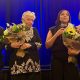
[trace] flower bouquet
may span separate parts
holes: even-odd
[[[14,24],[12,25],[7,25],[10,27],[8,28],[4,31],[4,38],[8,39],[9,43],[12,43],[19,42],[21,46],[22,45],[26,42],[25,41],[27,42],[28,39],[26,39],[27,34],[26,27],[25,28],[23,24],[17,24],[19,25]],[[25,56],[25,54],[24,50],[19,48],[16,54],[18,56],[22,57],[24,54]]]
[[[4,38],[7,38],[9,42],[10,43],[18,41],[22,41],[21,40],[24,34],[22,32],[24,31],[21,31],[20,26],[21,25],[12,24],[14,25],[10,25],[10,27],[5,30],[4,33]]]
[[[80,32],[79,34],[80,31],[78,30],[78,26],[76,27],[74,27],[74,25],[70,23],[69,23],[67,27],[65,29],[62,35],[64,45],[68,48],[68,54],[70,55],[68,59],[69,62],[73,61],[72,62],[76,61],[74,55],[78,55],[80,51]]]

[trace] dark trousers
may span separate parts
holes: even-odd
[[[20,74],[12,76],[11,75],[11,80],[41,80],[40,72],[34,72],[36,73],[32,73]]]
[[[52,80],[80,80],[79,77],[78,71],[76,66],[74,66],[76,65],[72,63],[68,63],[64,61],[61,61],[56,59],[53,61],[52,70],[52,74],[51,72],[52,78]]]

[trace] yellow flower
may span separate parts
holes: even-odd
[[[73,25],[69,24],[67,28],[65,29],[65,33],[66,32],[71,35],[75,35],[76,34],[76,30]]]

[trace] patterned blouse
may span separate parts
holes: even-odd
[[[25,54],[25,56],[23,57],[17,56],[16,53],[18,50],[17,48],[10,48],[12,47],[8,48],[11,55],[10,56],[10,63],[9,63],[11,74],[12,75],[24,73],[35,72],[39,72],[40,70],[40,62],[38,52],[38,50],[41,46],[41,40],[39,36],[36,28],[31,27],[30,29],[26,29],[25,42],[31,44],[31,47],[27,49],[24,50]]]

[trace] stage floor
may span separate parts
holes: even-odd
[[[10,78],[9,69],[10,68],[7,67],[3,68],[0,72],[0,80],[12,80]],[[51,70],[49,69],[42,69],[41,74],[41,80],[52,80],[51,77]]]

